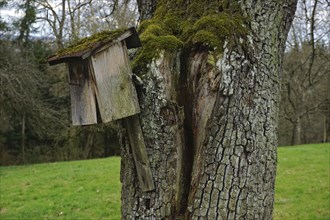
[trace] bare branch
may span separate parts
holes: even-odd
[[[314,40],[315,28],[316,12],[318,1],[319,0],[315,0],[313,7],[312,14],[310,20],[310,34],[311,38],[310,39],[310,43],[312,50],[311,57],[308,70],[309,79],[309,83],[312,84],[312,69],[314,64],[315,56],[315,38]],[[307,14],[306,15],[307,17]]]

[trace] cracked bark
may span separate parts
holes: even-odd
[[[151,169],[156,189],[151,192],[143,192],[139,189],[132,156],[124,130],[122,138],[122,167],[121,171],[122,191],[122,219],[271,219],[274,199],[274,186],[276,170],[277,123],[281,73],[282,55],[287,34],[294,14],[296,1],[239,1],[245,15],[251,18],[251,30],[246,40],[240,40],[245,47],[238,46],[229,49],[226,44],[223,55],[214,57],[215,62],[209,62],[212,53],[205,51],[164,53],[150,64],[147,72],[142,78],[144,84],[137,87],[141,111],[140,118]]]

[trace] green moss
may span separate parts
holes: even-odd
[[[217,36],[217,35],[210,31],[205,30],[202,30],[198,31],[190,37],[190,41],[191,43],[196,45],[198,44],[213,48],[216,48],[217,46],[222,44],[222,39]]]
[[[158,57],[161,51],[169,52],[177,50],[179,48],[184,48],[190,50],[198,49],[202,48],[219,53],[222,53],[224,42],[229,40],[229,45],[233,45],[237,42],[236,38],[245,36],[247,31],[244,23],[248,20],[243,17],[240,9],[238,5],[226,0],[211,0],[206,2],[203,0],[190,0],[189,2],[181,0],[159,0],[153,19],[142,22],[138,30],[142,43],[143,47],[139,50],[138,55],[133,62],[133,70],[137,73],[146,71],[146,67],[153,59]]]
[[[183,46],[183,42],[173,35],[157,36],[150,33],[146,34],[148,32],[146,32],[140,36],[141,38],[142,43],[143,47],[139,50],[137,55],[132,64],[134,70],[138,70],[140,71],[145,70],[147,64],[151,62],[152,60],[153,59],[158,57],[161,51],[173,52],[177,50],[178,48]]]
[[[96,44],[100,44],[111,41],[117,38],[124,33],[128,29],[117,29],[119,30],[111,31],[104,31],[96,34],[89,37],[84,38],[80,40],[76,43],[64,49],[58,51],[54,56],[59,57],[76,53],[80,52],[93,48]]]
[[[214,49],[221,50],[225,41],[226,40],[233,41],[233,37],[234,38],[238,36],[243,36],[247,33],[242,23],[243,19],[240,15],[231,15],[224,13],[223,14],[209,15],[203,17],[199,19],[192,25],[191,29],[186,31],[187,37],[187,42],[197,45],[200,44]]]

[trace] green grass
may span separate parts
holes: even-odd
[[[31,220],[36,219],[108,219],[120,219],[120,183],[119,178],[120,158],[114,157],[105,159],[78,161],[22,166],[0,167],[0,219],[27,219]],[[280,147],[278,151],[278,167],[276,185],[274,219],[279,220],[301,219],[305,220],[330,219],[330,212],[330,144],[316,144],[291,147]]]
[[[22,166],[0,167],[0,194],[0,219],[86,219],[120,219],[120,183],[119,178],[120,158],[116,157],[114,158],[56,163]]]
[[[274,219],[285,220],[295,219],[312,220],[330,220],[330,143],[326,144],[320,144],[304,145],[292,147],[280,147],[278,150],[278,163],[275,190],[275,202]]]

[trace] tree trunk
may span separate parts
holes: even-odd
[[[25,135],[26,137],[25,133],[27,132],[25,132],[26,128],[25,130],[26,124],[26,114],[27,113],[23,112],[22,123],[22,127],[21,140],[22,138],[21,142],[21,146],[22,160],[22,161],[24,165],[26,161],[25,158],[25,142],[26,138]]]
[[[298,116],[293,125],[292,136],[291,146],[292,145],[297,145],[301,144],[301,120],[299,116]]]
[[[323,119],[323,143],[326,143],[327,141],[327,118],[326,114],[324,114]]]
[[[86,142],[84,146],[83,153],[83,159],[88,159],[90,154],[93,147],[93,146],[95,135],[93,132],[89,131],[87,134]]]
[[[139,188],[132,154],[126,134],[122,135],[122,165],[121,170],[122,192],[122,219],[205,219],[271,219],[274,199],[274,188],[276,168],[277,124],[280,87],[282,56],[286,38],[294,13],[296,1],[238,1],[245,16],[250,18],[250,29],[245,39],[240,39],[241,43],[233,47],[225,44],[223,53],[216,55],[207,49],[189,50],[179,50],[175,52],[164,52],[148,66],[148,71],[142,77],[143,85],[137,87],[141,109],[140,120],[156,190],[145,193]]]

